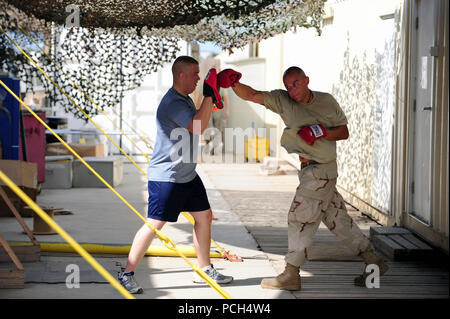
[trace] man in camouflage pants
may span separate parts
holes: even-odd
[[[332,164],[308,165],[303,164],[303,167],[299,174],[300,185],[298,187],[288,215],[288,253],[285,259],[287,263],[291,265],[300,266],[304,264],[308,255],[308,249],[312,244],[314,235],[322,221],[355,255],[369,251],[373,254],[373,247],[347,212],[344,200],[336,188],[336,178],[330,178],[328,172],[336,171],[335,163]],[[286,289],[296,290],[295,285]]]
[[[372,245],[347,213],[344,200],[335,187],[338,175],[336,160],[336,141],[348,138],[347,118],[337,102],[330,94],[308,90],[309,79],[299,67],[290,67],[283,73],[283,82],[286,90],[258,91],[239,82],[241,74],[229,68],[219,73],[218,80],[221,87],[232,87],[235,93],[242,99],[263,105],[268,109],[280,115],[286,125],[280,143],[288,152],[298,154],[301,164],[298,187],[288,215],[288,252],[285,258],[286,267],[283,273],[276,277],[263,279],[261,283],[262,288],[277,289],[300,290],[301,284],[299,269],[305,262],[316,231],[322,222],[348,247],[357,255],[361,256],[366,264],[377,264],[381,276],[388,270],[388,266],[375,253]],[[354,285],[365,286],[366,272],[355,278]]]

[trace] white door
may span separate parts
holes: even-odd
[[[413,102],[412,106],[414,111],[412,116],[413,124],[413,134],[411,158],[412,168],[412,182],[410,190],[411,197],[409,213],[420,220],[427,224],[431,224],[431,205],[432,183],[431,183],[433,140],[433,111],[434,107],[433,102],[434,85],[433,81],[434,77],[434,50],[436,38],[436,21],[438,2],[437,0],[415,0],[416,17],[413,20],[413,34],[412,41],[413,47],[412,56],[415,62],[415,69],[412,80],[414,91]]]

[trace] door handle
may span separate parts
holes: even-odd
[[[432,109],[431,105],[430,107],[424,107],[423,110],[426,111],[431,111]]]

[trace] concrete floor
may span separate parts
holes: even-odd
[[[287,212],[298,182],[297,175],[262,176],[258,172],[259,164],[213,164],[201,163],[197,170],[205,185],[214,214],[219,219],[213,222],[212,237],[222,247],[243,258],[244,262],[236,263],[214,258],[214,266],[225,274],[234,276],[235,280],[230,285],[223,285],[223,289],[235,299],[256,299],[375,298],[448,298],[448,266],[419,263],[407,263],[389,262],[391,271],[381,279],[382,289],[367,289],[353,286],[353,277],[363,272],[363,264],[358,257],[352,256],[323,225],[319,228],[308,261],[302,269],[302,290],[298,292],[267,290],[260,288],[260,279],[275,276],[284,269],[284,255],[287,250]],[[136,232],[143,222],[108,189],[94,188],[73,188],[65,190],[43,190],[37,199],[40,205],[62,208],[72,211],[72,215],[55,216],[55,221],[80,243],[93,243],[130,245]],[[207,285],[192,284],[192,270],[185,261],[177,257],[152,257],[144,258],[136,273],[137,280],[144,287],[144,294],[134,296],[140,299],[223,299],[220,295]],[[123,298],[114,288],[103,280],[93,283],[83,282],[82,276],[80,288],[68,288],[65,283],[26,283],[25,289],[0,289],[0,298],[33,298],[56,299],[98,298],[102,299]],[[115,188],[141,214],[145,216],[147,203],[147,181],[132,164],[125,164],[123,183]],[[192,245],[192,225],[181,215],[177,223],[168,223],[162,230],[178,245]],[[0,233],[9,241],[29,241],[14,218],[0,218]],[[80,256],[70,254],[42,253],[40,263],[55,265],[84,264]],[[365,234],[369,235],[369,227],[378,225],[360,212],[348,206],[349,213]],[[116,262],[126,263],[126,255],[95,255],[94,257],[116,277],[112,264]],[[36,236],[39,242],[64,242],[59,235]],[[24,263],[25,271],[36,271],[33,263]],[[50,269],[64,279],[65,273],[65,269]],[[26,218],[26,222],[32,229],[32,218]],[[152,245],[162,245],[159,240],[155,239]],[[91,269],[88,278],[96,271]],[[2,268],[9,266],[3,263]]]
[[[375,290],[353,286],[353,279],[364,271],[364,264],[361,258],[355,255],[333,235],[322,222],[308,251],[308,261],[301,267],[302,289],[291,293],[298,299],[435,299],[448,298],[448,256],[438,260],[394,261],[387,260],[390,270],[380,280],[380,287]],[[202,164],[202,169],[230,205],[232,211],[236,213],[269,259],[277,272],[281,273],[285,267],[284,256],[287,252],[287,214],[298,183],[297,174],[264,176],[259,173],[260,164],[245,163],[228,165],[214,164]],[[381,226],[361,212],[347,204],[347,211],[353,220],[368,238],[370,227]]]
[[[72,188],[55,190],[43,189],[37,201],[40,206],[50,206],[69,210],[74,214],[54,216],[54,220],[76,240],[80,243],[92,243],[130,245],[137,230],[143,222],[107,188]],[[235,278],[231,284],[222,286],[224,290],[234,298],[270,299],[279,298],[295,298],[288,292],[262,289],[259,284],[262,278],[276,276],[276,272],[265,254],[257,248],[257,244],[240,220],[220,194],[209,181],[208,177],[198,168],[207,189],[210,203],[218,220],[213,223],[212,236],[218,245],[244,258],[244,262],[230,262],[215,257],[212,262],[218,270]],[[144,294],[134,296],[138,298],[198,299],[223,298],[208,285],[199,285],[192,282],[192,269],[183,259],[176,257],[152,257],[144,257],[136,273],[137,280],[144,287]],[[65,283],[26,283],[25,289],[0,289],[0,298],[61,298],[65,299],[78,298],[123,298],[111,285],[103,283],[83,283],[82,277],[80,288],[68,288]],[[125,164],[123,182],[115,190],[145,217],[147,198],[147,181],[132,164]],[[177,223],[167,223],[162,231],[178,245],[192,245],[192,225],[181,215]],[[0,219],[0,232],[9,241],[30,241],[14,218],[5,218]],[[40,262],[64,264],[79,264],[85,262],[79,256],[72,254],[42,253]],[[93,256],[102,264],[110,264],[111,260],[126,264],[126,256]],[[36,235],[38,242],[65,242],[59,235]],[[25,218],[27,225],[32,229],[32,218]],[[25,271],[33,268],[31,263],[24,263]],[[162,245],[159,239],[155,239],[151,245]],[[53,271],[64,272],[66,269],[57,269]],[[190,258],[194,263],[196,258]],[[116,278],[116,273],[110,272]],[[3,263],[2,268],[8,267]]]

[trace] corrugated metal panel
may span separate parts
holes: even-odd
[[[434,190],[433,202],[434,206],[433,215],[433,229],[446,236],[448,241],[449,231],[449,183],[448,178],[449,174],[448,170],[449,160],[449,143],[448,139],[449,125],[449,101],[448,97],[449,87],[449,77],[448,73],[449,65],[448,61],[449,57],[449,32],[449,1],[441,0],[439,3],[440,7],[438,49],[439,47],[438,56],[436,59],[437,65],[436,81],[437,85],[436,96],[436,112],[435,116],[436,126],[435,134],[436,138],[436,142],[434,154],[435,162],[433,163],[435,168],[434,173]]]
[[[405,56],[399,75],[398,92],[396,142],[399,147],[394,156],[394,188],[397,197],[394,202],[394,209],[397,221],[400,225],[405,226],[427,241],[436,246],[448,251],[449,222],[448,171],[449,148],[448,143],[449,117],[448,111],[449,107],[448,92],[449,88],[448,73],[448,48],[449,26],[448,1],[442,0],[435,2],[440,6],[438,10],[439,14],[437,23],[439,36],[436,45],[439,49],[431,53],[438,55],[435,59],[436,67],[434,76],[436,85],[434,93],[435,101],[433,109],[434,114],[432,156],[433,160],[431,164],[432,169],[431,180],[432,185],[431,212],[430,226],[422,223],[409,214],[411,209],[410,201],[411,195],[411,177],[408,173],[412,164],[408,155],[410,151],[408,142],[412,137],[411,131],[413,124],[410,120],[411,104],[413,100],[411,92],[415,84],[411,67],[414,62],[410,55],[414,43],[407,41],[414,41],[411,36],[412,31],[409,27],[414,25],[413,2],[404,1],[405,24],[402,36],[404,43],[401,53]]]

